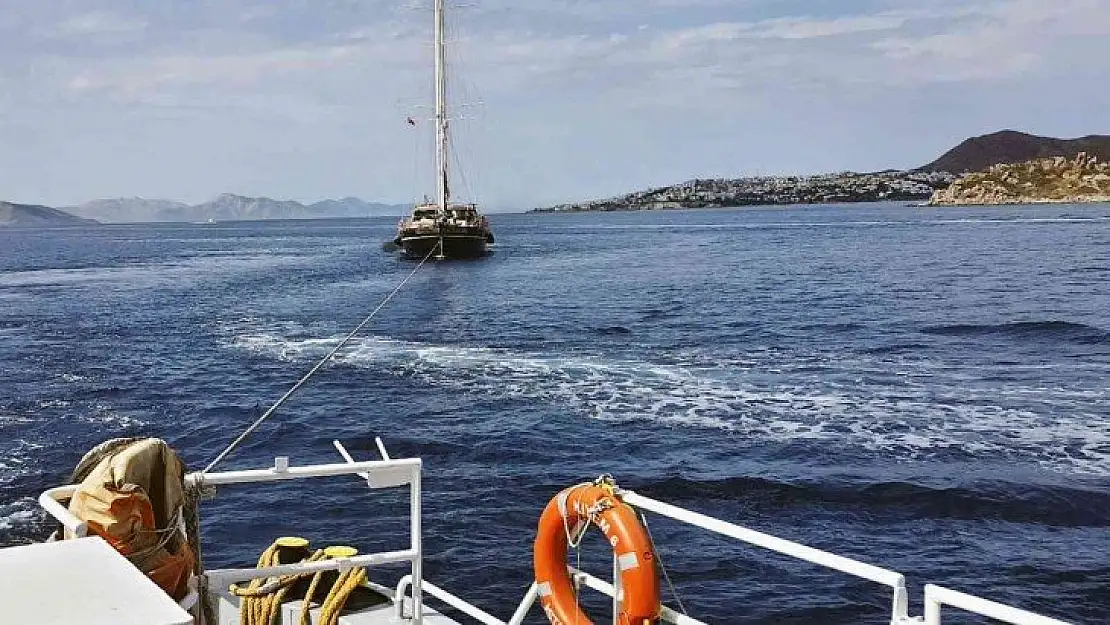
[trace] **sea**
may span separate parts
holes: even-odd
[[[484,260],[424,264],[360,334],[219,466],[219,470],[270,467],[278,455],[295,464],[342,462],[331,441],[340,440],[358,460],[377,459],[376,436],[394,457],[422,457],[425,570],[428,580],[507,620],[532,581],[532,544],[540,511],[560,489],[610,473],[623,488],[769,534],[901,572],[909,582],[911,614],[922,615],[922,586],[938,584],[1076,623],[1110,623],[1110,204],[938,209],[891,203],[655,212],[491,215],[497,242]],[[396,219],[374,219],[177,224],[0,230],[0,546],[43,540],[53,527],[35,505],[38,492],[65,481],[85,451],[109,437],[152,436],[168,440],[192,470],[202,468],[373,310],[418,265],[385,248]],[[882,586],[650,514],[667,604],[709,623],[889,623],[892,593]],[[357,478],[223,488],[200,508],[205,566],[250,566],[276,536],[301,535],[317,546],[348,543],[366,552],[407,547],[409,509],[405,490],[371,490]],[[595,530],[569,559],[604,578],[611,570],[609,547]],[[608,599],[584,589],[581,600],[596,621],[610,618]],[[370,570],[370,578],[390,585],[405,571],[387,566]],[[945,623],[983,622],[948,608]]]

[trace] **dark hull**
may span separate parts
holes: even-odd
[[[487,243],[485,235],[449,235],[443,235],[443,250],[432,255],[433,259],[441,255],[446,258],[453,259],[464,259],[477,258],[487,255]],[[404,255],[409,258],[422,259],[429,254],[438,243],[440,239],[439,235],[432,235],[401,236],[400,242]]]

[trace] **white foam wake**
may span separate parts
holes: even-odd
[[[10,440],[0,448],[0,487],[8,485],[23,477],[32,473],[37,468],[33,460],[39,450],[43,449],[44,444],[34,443],[21,438]]]
[[[34,520],[38,514],[37,504],[34,499],[27,497],[4,503],[0,503],[0,531],[7,530],[28,524]]]
[[[0,287],[9,288],[61,287],[96,285],[110,285],[122,288],[134,289],[190,283],[243,272],[267,270],[279,266],[307,265],[319,259],[298,255],[294,249],[275,249],[271,250],[255,250],[250,253],[188,257],[166,262],[157,262],[127,265],[56,269],[41,269],[0,273]]]
[[[897,386],[877,383],[837,384],[816,374],[797,373],[777,362],[753,374],[746,359],[743,366],[698,367],[605,359],[601,357],[556,355],[477,347],[435,345],[375,337],[356,340],[335,359],[339,364],[416,378],[423,383],[488,399],[518,399],[557,404],[585,417],[614,422],[645,421],[669,426],[713,428],[754,441],[788,442],[807,439],[886,452],[907,459],[925,458],[949,450],[1036,463],[1062,470],[1110,476],[1110,425],[1090,408],[1105,397],[1101,392],[1029,387],[983,390],[954,383],[940,395],[936,378],[920,384],[908,375]],[[288,338],[278,331],[239,335],[231,341],[232,347],[291,362],[319,358],[338,343],[338,338]],[[848,369],[854,364],[839,362],[835,366]]]

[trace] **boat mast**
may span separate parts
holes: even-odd
[[[438,205],[441,218],[446,215],[449,199],[448,174],[448,122],[446,104],[446,90],[447,86],[446,71],[444,0],[435,0],[435,85],[436,107],[435,111],[436,129],[436,159],[438,182]]]

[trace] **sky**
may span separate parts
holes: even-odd
[[[480,201],[491,211],[518,210],[601,197],[700,178],[917,167],[966,138],[1007,128],[1060,137],[1110,133],[1110,0],[462,0],[449,0],[452,103],[459,175],[455,193]],[[224,192],[305,201],[353,195],[371,201],[406,202],[435,189],[431,164],[432,16],[429,0],[5,0],[0,11],[0,199],[65,207],[96,198],[140,196],[200,203]]]

